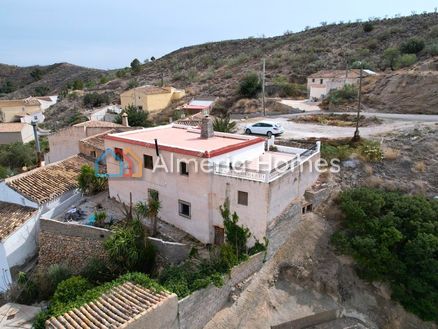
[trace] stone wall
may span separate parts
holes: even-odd
[[[107,230],[89,226],[64,223],[52,220],[41,219],[40,225],[39,244],[39,261],[38,266],[47,269],[50,265],[57,264],[63,264],[70,268],[75,273],[79,273],[90,260],[94,258],[103,258],[107,257],[103,244],[104,239],[112,232]]]
[[[226,279],[223,286],[219,288],[212,285],[204,289],[199,290],[187,297],[179,301],[178,305],[179,319],[179,329],[201,329],[212,319],[214,315],[224,307],[228,300],[233,287],[238,283],[243,281],[256,272],[262,267],[265,254],[262,252],[251,257],[245,262],[233,268],[228,279]]]
[[[305,193],[305,200],[312,204],[313,208],[315,208],[322,204],[329,196],[332,189],[328,187],[327,187],[316,190],[307,190]]]

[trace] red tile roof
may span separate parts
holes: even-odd
[[[1,202],[0,200],[0,241],[7,237],[23,225],[27,220],[31,218],[33,214],[37,211],[37,209],[23,206],[16,204]]]

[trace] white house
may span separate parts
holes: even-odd
[[[320,100],[324,98],[328,95],[331,90],[336,90],[341,89],[348,84],[355,85],[359,83],[360,73],[360,69],[354,69],[350,70],[327,70],[319,71],[311,75],[307,79],[307,87],[310,99]],[[363,70],[363,77],[377,74],[375,72],[368,70]]]
[[[36,255],[37,242],[36,238],[39,226],[39,220],[42,215],[61,211],[71,206],[81,195],[77,189],[77,181],[82,165],[93,163],[81,156],[77,155],[65,160],[32,170],[6,179],[0,183],[0,271],[2,276],[0,280],[0,292],[6,290],[12,281],[11,268],[25,264],[27,260]]]
[[[7,123],[0,123],[0,144],[8,144],[16,142],[25,143],[32,141],[34,138],[33,127],[27,123],[15,122],[9,122]]]
[[[111,197],[119,197],[124,202],[129,203],[130,192],[134,202],[147,200],[151,191],[156,191],[161,202],[160,218],[165,221],[189,233],[203,243],[221,243],[224,238],[223,220],[219,208],[228,199],[232,211],[236,211],[240,218],[240,223],[248,227],[256,239],[260,240],[265,237],[268,226],[293,202],[299,202],[305,191],[316,181],[318,174],[314,167],[320,156],[319,142],[309,149],[303,149],[280,146],[273,146],[270,151],[265,151],[265,139],[260,137],[213,132],[211,120],[207,117],[202,120],[201,129],[196,129],[185,126],[171,125],[114,134],[105,135],[105,148],[123,158],[123,168],[113,155],[108,155],[106,160],[109,177],[109,192]]]

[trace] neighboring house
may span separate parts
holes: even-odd
[[[26,143],[34,140],[33,127],[26,123],[21,123],[12,122],[8,123],[0,123],[0,144],[8,144],[16,142]]]
[[[107,131],[103,133],[97,134],[83,139],[79,141],[79,153],[89,157],[95,160],[103,154],[105,150],[104,139],[106,135],[111,134],[138,129],[133,127],[119,127]]]
[[[132,192],[133,202],[147,200],[151,191],[157,191],[161,203],[160,218],[192,235],[203,243],[220,243],[224,238],[223,220],[219,208],[228,199],[232,211],[236,211],[240,218],[240,224],[248,227],[255,238],[261,241],[266,235],[268,226],[293,202],[299,201],[306,190],[316,181],[318,174],[314,166],[320,157],[319,142],[309,149],[275,146],[275,151],[265,151],[265,138],[251,136],[213,132],[211,119],[203,118],[200,130],[180,125],[169,125],[115,134],[108,134],[105,138],[105,147],[126,159],[125,173],[131,174],[135,177],[109,177],[109,193],[111,197],[120,197],[123,202],[128,203]],[[106,157],[108,175],[118,174],[121,165],[112,157]],[[201,166],[207,170],[200,170]]]
[[[198,113],[203,113],[204,115],[208,115],[211,111],[215,103],[216,99],[215,97],[197,97],[199,98],[194,98],[188,103],[183,105],[181,109],[188,115],[192,115]]]
[[[338,90],[343,88],[346,84],[356,85],[359,83],[360,73],[360,69],[353,69],[348,71],[344,70],[325,70],[317,72],[311,75],[307,79],[307,87],[310,99],[315,100],[313,99],[320,100],[324,98],[328,95],[331,90]],[[363,70],[363,77],[376,74],[375,72],[368,70]]]
[[[42,111],[44,111],[51,106],[57,103],[58,99],[58,95],[52,95],[54,96],[50,96],[34,97],[40,102]]]
[[[122,109],[123,109],[130,105],[133,105],[145,111],[152,113],[157,112],[165,108],[170,105],[173,100],[178,100],[185,96],[185,91],[176,89],[172,87],[158,87],[147,85],[128,90],[120,94],[121,104]]]
[[[0,288],[0,293],[8,289],[9,285],[13,282],[12,277],[12,268],[23,264],[35,253],[37,241],[36,223],[39,217],[40,213],[39,209],[19,205],[19,204],[0,202],[0,269],[1,273]]]
[[[0,122],[15,122],[20,121],[20,118],[25,115],[28,115],[39,112],[42,112],[41,102],[38,99],[31,97],[28,98],[19,100],[0,100]]]
[[[45,156],[45,163],[47,164],[62,160],[70,156],[80,153],[79,148],[79,141],[85,138],[99,134],[118,127],[125,127],[122,125],[111,122],[99,121],[86,121],[60,130],[48,136],[49,148],[49,152]]]
[[[30,124],[34,121],[38,123],[43,123],[45,119],[43,112],[35,112],[35,113],[23,115],[18,115],[19,119],[20,117],[20,122]]]
[[[117,114],[121,113],[121,108],[117,105],[109,105],[98,109],[93,110],[88,116],[90,121],[104,121],[113,122],[115,119]]]
[[[82,156],[76,155],[65,160],[32,170],[6,179],[0,182],[0,236],[2,243],[0,250],[0,263],[4,280],[0,280],[0,290],[8,286],[12,281],[10,270],[13,266],[23,265],[27,260],[35,255],[37,244],[36,237],[39,225],[39,218],[44,214],[48,214],[65,210],[81,196],[77,181],[81,168],[85,164],[94,164]]]
[[[94,301],[68,312],[63,315],[57,317],[53,317],[46,321],[46,328],[51,329],[90,328],[114,328],[135,329],[139,328],[156,329],[178,329],[178,300],[176,294],[171,294],[165,291],[157,292],[147,289],[137,284],[126,282],[126,283],[116,286]]]

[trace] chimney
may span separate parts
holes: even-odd
[[[213,137],[214,135],[213,124],[211,119],[207,114],[206,116],[202,118],[201,125],[201,138],[207,139]]]
[[[125,111],[122,115],[122,125],[126,127],[129,127],[128,116],[126,112]]]

